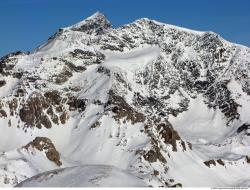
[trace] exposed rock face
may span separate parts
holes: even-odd
[[[61,96],[60,98],[60,93],[58,91],[54,90],[53,91],[49,91],[44,93],[45,98],[46,96],[47,101],[53,103],[55,105],[60,105],[62,100]]]
[[[64,67],[62,70],[62,72],[58,74],[53,76],[53,81],[57,84],[62,84],[66,82],[66,80],[67,82],[69,78],[73,76],[71,71],[68,67]]]
[[[27,127],[30,127],[35,126],[39,128],[40,128],[43,126],[47,128],[51,128],[51,123],[48,117],[43,111],[44,110],[49,106],[44,97],[37,93],[34,93],[27,102],[23,106],[20,110],[19,114],[22,121],[25,122]]]
[[[80,112],[85,110],[86,106],[86,104],[87,100],[85,99],[77,99],[76,97],[70,96],[67,102],[67,103],[69,106],[69,110],[73,111],[78,110]]]
[[[212,160],[206,161],[203,163],[210,168],[212,164],[213,165],[216,166],[216,162],[222,166],[225,166],[225,163],[220,159],[216,160]]]
[[[250,132],[246,132],[250,129],[250,125],[245,123],[245,124],[242,125],[237,129],[237,133],[241,133],[244,132],[248,135],[250,135]]]
[[[107,103],[106,104],[107,109],[112,111],[115,115],[115,118],[118,120],[124,118],[128,121],[131,121],[132,124],[134,124],[138,122],[144,122],[145,120],[145,116],[141,113],[139,113],[129,105],[127,104],[123,98],[117,95],[112,91],[110,91],[109,94],[109,99]]]
[[[160,162],[166,163],[166,159],[164,158],[160,152],[160,149],[158,147],[154,147],[154,150],[150,150],[145,154],[143,155],[144,159],[151,163],[153,162],[157,162],[158,159]]]
[[[162,123],[157,126],[157,131],[158,129],[160,136],[165,140],[163,141],[167,144],[171,144],[172,146],[173,151],[177,151],[176,142],[176,141],[181,140],[180,136],[179,135],[172,127],[170,123],[169,122],[167,126],[165,123]]]
[[[36,137],[33,141],[29,143],[25,146],[24,147],[25,149],[29,149],[29,147],[31,147],[35,148],[40,151],[44,151],[48,159],[53,162],[57,165],[60,166],[62,164],[60,160],[60,155],[58,151],[56,149],[54,145],[51,140],[45,137]]]
[[[52,122],[56,124],[59,124],[59,118],[61,122],[60,123],[65,124],[69,117],[64,107],[62,104],[63,99],[61,97],[58,91],[54,90],[50,91],[48,91],[44,93],[44,95],[35,92],[35,93],[31,95],[31,96],[26,103],[22,105],[22,107],[19,112],[20,119],[24,122],[26,126],[24,127],[36,127],[40,129],[43,127],[47,128],[51,128],[52,126]],[[58,115],[59,113],[60,117]]]
[[[226,164],[220,159],[217,160],[217,161],[220,165],[224,166]]]

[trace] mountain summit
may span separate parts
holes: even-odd
[[[72,26],[61,29],[44,44],[31,54],[17,52],[4,56],[0,60],[0,186],[34,187],[87,186],[119,186],[188,187],[250,187],[250,115],[250,48],[226,41],[216,33],[195,31],[143,18],[117,28],[112,28],[110,23],[103,14],[98,13]]]
[[[110,22],[106,19],[105,15],[99,12],[96,12],[96,13],[84,20],[70,27],[67,28],[74,31],[86,32],[84,33],[91,34],[103,34],[104,32],[112,27]]]

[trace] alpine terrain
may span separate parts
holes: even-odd
[[[0,58],[0,186],[37,187],[79,187],[83,186],[160,187],[250,187],[250,48],[228,42],[214,32],[200,32],[174,26],[143,18],[118,28],[113,28],[103,14],[98,12],[90,17],[72,26],[60,29],[44,44],[30,53],[16,52]]]

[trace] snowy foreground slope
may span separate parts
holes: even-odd
[[[147,187],[141,180],[118,169],[110,166],[93,165],[91,166],[82,166],[66,168],[51,171],[40,174],[28,179],[29,180],[24,181],[17,185],[17,187],[76,187],[122,187]]]
[[[109,186],[196,187],[250,187],[250,49],[224,40],[219,35],[212,32],[199,32],[161,23],[147,19],[141,19],[116,29],[112,28],[110,22],[99,12],[83,21],[72,26],[60,29],[46,43],[30,53],[16,52],[0,58],[0,186],[36,187],[53,186]]]

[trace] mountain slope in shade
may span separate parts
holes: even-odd
[[[250,102],[250,48],[228,42],[213,32],[200,32],[161,23],[144,18],[115,29],[102,13],[98,13],[72,26],[60,29],[44,44],[29,54],[20,52],[12,53],[0,59],[0,186],[14,186],[25,180],[22,184],[31,186],[93,186],[83,175],[85,171],[91,172],[90,177],[103,173],[104,168],[115,168],[106,173],[109,177],[107,182],[98,181],[99,186],[133,186],[174,187],[178,186],[189,187],[234,187],[249,186],[250,172]],[[131,183],[116,181],[119,175],[127,176]],[[75,176],[75,182],[65,181],[72,176]],[[53,171],[63,171],[58,174],[53,178]],[[84,180],[77,179],[77,176],[82,176]],[[134,178],[133,184],[130,179]],[[42,179],[40,184],[38,179]]]

